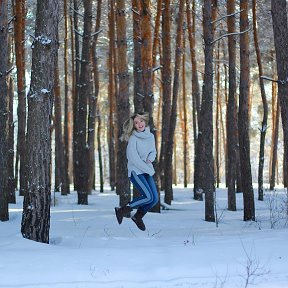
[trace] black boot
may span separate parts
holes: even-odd
[[[134,216],[133,215],[132,219],[140,230],[145,231],[146,228],[144,223],[142,219],[146,213],[142,213],[144,212],[138,209]]]
[[[130,206],[124,205],[126,206],[119,207],[115,207],[115,212],[118,223],[121,224],[123,220],[123,217],[129,213],[133,210]]]

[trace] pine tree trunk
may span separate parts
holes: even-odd
[[[237,113],[236,90],[236,37],[232,35],[228,37],[229,67],[229,87],[227,109],[227,163],[227,176],[228,198],[228,210],[232,211],[236,211],[236,190],[235,188],[237,176],[237,160],[236,162],[238,140],[237,135]],[[235,18],[236,17],[232,16],[227,18],[228,33],[235,33],[236,27],[235,22]],[[227,1],[227,14],[230,15],[235,13],[235,0]]]
[[[166,142],[168,138],[169,128],[171,109],[171,84],[172,80],[171,63],[171,38],[170,31],[171,33],[170,6],[170,0],[163,0],[162,11],[162,65],[162,83],[166,83],[161,85],[163,90],[162,104],[162,126],[161,143],[161,147],[159,161],[159,173],[161,184],[162,188],[164,184],[164,175],[168,169],[164,163],[165,160]],[[169,203],[171,200],[166,199]],[[171,197],[167,195],[167,198]]]
[[[127,118],[130,114],[129,97],[129,77],[127,61],[127,47],[126,28],[125,0],[116,0],[116,17],[117,39],[117,49],[118,53],[117,62],[118,69],[117,73],[119,78],[119,94],[117,100],[117,123],[119,135],[120,136],[122,132],[123,123]],[[130,201],[131,197],[130,192],[130,185],[128,177],[127,167],[126,150],[127,143],[123,141],[119,141],[117,149],[117,158],[116,181],[116,191],[120,198],[120,207]]]
[[[0,168],[1,166],[0,173],[0,221],[5,221],[9,220],[8,203],[8,157],[9,125],[8,121],[9,109],[9,99],[7,83],[8,61],[8,0],[0,0],[0,41],[1,45],[0,56]]]
[[[104,181],[103,168],[102,151],[101,146],[102,148],[101,133],[101,115],[98,116],[98,120],[97,137],[98,154],[99,164],[99,169],[100,187],[100,192],[104,192]],[[98,113],[99,114],[99,110]]]
[[[256,52],[259,74],[259,78],[261,95],[263,106],[263,116],[261,128],[260,141],[259,163],[258,176],[258,200],[264,201],[263,200],[264,195],[263,186],[263,177],[264,163],[265,140],[267,127],[268,111],[268,106],[264,85],[264,81],[261,77],[263,74],[261,55],[260,49],[258,41],[257,27],[256,4],[256,0],[253,0],[253,7],[252,5],[253,13],[253,27],[254,43]]]
[[[212,0],[204,0],[203,13],[203,22],[205,50],[205,61],[204,82],[202,92],[202,100],[200,116],[199,132],[198,136],[197,153],[198,161],[201,161],[197,163],[199,171],[198,174],[200,186],[205,194],[205,221],[211,222],[215,222],[214,207],[214,193],[215,189],[214,182],[213,155],[213,42],[212,44],[213,36],[212,13]]]
[[[244,208],[244,221],[251,220],[255,221],[255,212],[254,195],[252,183],[252,178],[250,158],[250,149],[249,126],[249,73],[250,69],[249,58],[249,36],[248,32],[243,32],[249,29],[248,14],[248,0],[240,0],[240,10],[243,10],[240,15],[240,30],[242,33],[240,36],[240,85],[239,108],[239,119],[238,123],[239,135],[240,162],[241,168],[241,176],[243,192]]]
[[[91,41],[92,19],[92,0],[86,0],[83,2],[84,6],[84,22],[82,43],[81,66],[78,90],[79,96],[79,102],[77,114],[78,114],[78,119],[77,130],[78,136],[77,138],[79,146],[79,154],[78,159],[79,163],[78,178],[78,185],[77,189],[78,199],[78,204],[88,205],[88,195],[91,191],[89,185],[89,155],[91,147],[90,148],[87,142],[87,137],[88,129],[87,120],[88,116],[87,105],[92,93],[91,72],[90,49]]]
[[[17,71],[17,82],[18,104],[17,115],[18,119],[17,146],[15,169],[16,183],[17,186],[18,178],[18,163],[20,159],[19,180],[20,178],[19,184],[20,182],[19,194],[23,196],[24,192],[27,188],[27,174],[25,161],[26,155],[25,133],[26,127],[26,92],[25,69],[25,23],[26,15],[25,0],[15,0],[14,14],[16,18],[14,22],[15,56]]]
[[[141,47],[143,43],[143,39],[141,37],[141,29],[142,23],[141,19],[142,5],[142,1],[136,0],[132,0],[133,22],[133,33],[134,55],[133,73],[134,83],[134,95],[133,99],[134,105],[134,112],[143,112],[144,108],[144,102],[143,81],[142,72],[143,74],[141,59]]]
[[[197,182],[199,177],[195,174],[198,170],[198,160],[197,155],[198,137],[199,122],[200,112],[200,88],[198,78],[197,64],[196,57],[196,52],[195,29],[196,29],[195,22],[195,11],[196,7],[195,4],[195,0],[193,0],[192,5],[193,17],[192,15],[190,5],[188,0],[186,0],[186,10],[188,31],[190,50],[192,69],[192,93],[193,127],[194,149],[194,199],[202,201],[203,197],[202,192],[198,191],[198,186]]]
[[[281,114],[283,130],[284,140],[284,156],[283,160],[284,174],[284,186],[287,187],[288,179],[287,166],[288,158],[287,160],[288,150],[288,101],[287,97],[288,93],[288,83],[287,79],[288,63],[288,38],[287,5],[286,1],[275,0],[271,2],[272,17],[273,23],[274,39],[276,55],[277,66],[278,82],[278,95],[280,102]]]
[[[69,173],[70,167],[69,163],[71,136],[72,131],[71,128],[71,101],[69,93],[68,74],[68,23],[67,4],[67,0],[64,0],[63,4],[64,6],[64,29],[65,33],[64,44],[64,97],[65,101],[64,114],[64,139],[63,143],[64,145],[63,149],[64,157],[64,162],[63,181],[61,189],[61,193],[66,194],[70,193],[70,180]],[[71,86],[73,87],[74,82]]]
[[[57,63],[54,78],[55,76],[54,98],[54,111],[55,145],[55,184],[54,182],[55,188],[54,186],[55,191],[60,192],[60,190],[62,195],[65,195],[65,193],[62,193],[63,175],[64,169],[64,152],[63,148],[62,127],[62,116],[61,101],[60,86],[59,79],[59,75],[58,60]]]
[[[182,127],[183,139],[183,161],[184,181],[184,187],[187,188],[188,182],[188,177],[189,165],[190,161],[188,161],[188,133],[187,124],[188,126],[187,119],[187,99],[186,92],[187,94],[186,87],[186,60],[185,53],[186,45],[185,36],[184,34],[182,38],[183,44],[183,51],[184,51],[182,59],[182,90],[183,106],[179,109],[180,111],[180,115],[183,114],[183,117],[181,120],[182,124],[183,123]],[[184,30],[183,33],[185,32]],[[183,113],[182,112],[183,109]]]
[[[184,0],[180,0],[179,5],[179,9],[177,21],[177,27],[176,46],[174,68],[173,89],[172,108],[171,106],[170,122],[169,131],[166,145],[165,162],[164,160],[166,174],[165,172],[164,185],[165,193],[164,202],[170,205],[173,199],[173,195],[172,182],[173,178],[172,171],[172,161],[174,141],[174,135],[176,126],[177,114],[177,101],[178,97],[180,69],[181,65],[182,48],[183,42],[182,43],[183,31],[183,24],[184,4]]]
[[[221,135],[220,126],[220,115],[221,111],[220,108],[221,104],[220,91],[220,42],[218,42],[217,45],[217,59],[215,64],[216,78],[216,101],[215,132],[215,151],[214,155],[215,158],[214,163],[215,161],[214,167],[216,183],[216,187],[219,188],[220,180],[220,133]]]
[[[109,79],[108,88],[109,110],[109,124],[108,135],[109,157],[109,169],[110,185],[112,192],[115,188],[116,182],[116,172],[115,168],[116,168],[115,137],[115,127],[114,123],[115,113],[116,107],[115,109],[116,93],[116,84],[114,74],[115,74],[114,67],[114,63],[116,60],[114,51],[115,51],[114,44],[115,46],[115,19],[114,4],[114,0],[110,0],[108,3],[109,27],[109,32],[108,30],[109,38],[109,46],[108,63]]]
[[[280,111],[279,100],[277,97],[276,103],[275,124],[274,123],[273,135],[272,144],[273,142],[272,148],[273,146],[272,153],[271,174],[270,181],[270,190],[274,190],[275,188],[275,181],[276,169],[277,159],[278,143],[279,129]]]
[[[157,49],[159,49],[160,43],[160,39],[159,35],[160,31],[160,23],[162,8],[162,0],[158,0],[157,3],[157,10],[154,25],[154,32],[152,50],[152,66],[154,70],[156,67],[157,58],[158,52],[157,54]],[[153,86],[154,88],[155,80],[155,73],[153,73],[152,78]]]
[[[92,46],[91,50],[93,70],[94,82],[94,93],[91,93],[89,100],[89,104],[88,127],[88,139],[89,153],[88,157],[89,161],[88,178],[88,191],[95,190],[95,149],[96,121],[97,115],[96,115],[99,91],[99,79],[98,60],[96,51],[97,45],[98,36],[100,32],[101,8],[102,0],[98,0],[97,5],[97,11],[96,22]],[[98,120],[101,117],[99,116]]]
[[[57,41],[59,4],[57,0],[48,0],[46,1],[37,1],[37,9],[35,31],[35,37],[33,45],[31,79],[30,91],[28,97],[27,147],[28,156],[27,161],[29,171],[28,178],[28,189],[25,193],[23,207],[23,211],[21,227],[21,231],[24,238],[44,243],[49,243],[50,215],[51,189],[51,134],[50,129],[53,103],[54,75],[57,62],[56,60],[58,45]]]
[[[9,203],[16,203],[15,187],[14,166],[14,131],[13,110],[14,112],[13,105],[13,99],[14,95],[13,82],[12,77],[10,77],[9,82],[8,95],[9,93],[9,108],[8,123],[9,127],[8,148],[8,197]]]
[[[79,76],[80,74],[80,42],[78,33],[74,33],[73,35],[74,39],[74,43],[71,41],[75,49],[72,49],[72,64],[75,63],[75,71],[73,71],[74,84],[73,89],[73,164],[74,186],[74,190],[78,191],[79,187],[79,170],[80,172],[79,165],[80,165],[79,158],[79,132],[78,123],[79,117],[78,113],[79,97],[79,90],[78,88],[80,84]],[[78,1],[74,0],[73,3],[73,30],[71,26],[71,31],[79,31],[78,24]]]

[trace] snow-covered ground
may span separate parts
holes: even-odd
[[[144,218],[147,228],[145,232],[140,231],[130,219],[125,219],[119,226],[114,215],[114,208],[118,203],[118,196],[108,190],[103,193],[94,192],[89,198],[89,206],[77,206],[77,196],[75,191],[68,196],[56,195],[56,206],[51,206],[51,216],[50,245],[39,243],[22,238],[20,231],[22,198],[18,197],[17,204],[10,205],[10,221],[0,223],[0,287],[56,288],[180,288],[202,287],[209,288],[257,287],[266,288],[288,287],[288,228],[285,228],[285,221],[277,222],[283,214],[282,208],[286,199],[283,190],[269,202],[267,194],[264,202],[255,201],[257,222],[242,222],[243,216],[242,194],[237,194],[238,212],[227,211],[227,189],[217,189],[217,213],[219,220],[219,226],[204,221],[204,202],[193,201],[192,189],[174,188],[174,200],[170,210],[163,210],[159,213],[148,213]],[[276,227],[271,230],[271,224]]]

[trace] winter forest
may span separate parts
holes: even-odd
[[[215,222],[215,191],[221,185],[227,188],[227,210],[237,211],[236,197],[239,192],[243,195],[243,221],[255,221],[255,201],[263,201],[265,191],[274,190],[276,186],[288,187],[288,164],[288,38],[287,5],[285,0],[262,1],[184,0],[106,0],[49,0],[45,1],[19,0],[0,0],[0,221],[9,221],[9,205],[15,203],[19,195],[23,201],[21,232],[25,238],[49,244],[50,210],[55,193],[67,195],[75,191],[79,205],[89,205],[89,196],[97,189],[101,193],[106,185],[118,196],[120,204],[129,201],[137,191],[133,190],[127,176],[126,143],[119,140],[123,123],[131,113],[145,111],[150,113],[150,128],[155,136],[157,147],[157,159],[154,163],[157,188],[164,196],[153,212],[160,212],[163,207],[173,205],[174,187],[183,184],[194,200],[205,202],[203,213],[206,222]]]

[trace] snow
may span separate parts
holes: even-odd
[[[56,192],[55,206],[51,206],[50,245],[35,242],[23,238],[20,232],[22,205],[22,197],[17,196],[17,204],[10,205],[10,221],[0,223],[0,287],[55,288],[187,288],[195,287],[216,288],[250,287],[267,288],[288,287],[288,251],[287,246],[288,230],[283,221],[276,222],[275,229],[271,229],[270,202],[255,200],[257,222],[242,222],[243,216],[242,194],[237,194],[238,212],[227,211],[227,192],[225,188],[217,189],[217,215],[219,215],[219,224],[204,222],[204,202],[193,201],[191,188],[186,189],[179,187],[174,189],[174,199],[170,208],[159,213],[148,213],[144,219],[147,229],[144,233],[137,228],[131,219],[124,218],[123,223],[119,226],[113,212],[118,203],[118,198],[113,191],[106,190],[102,193],[95,192],[89,196],[89,205],[77,205],[77,194],[73,192],[65,197]],[[285,196],[283,190],[278,190],[277,195]]]
[[[44,88],[42,90],[41,88],[41,93],[44,94],[49,94],[50,92],[50,91]]]

